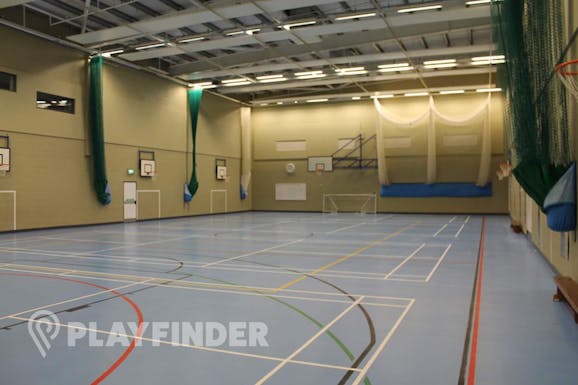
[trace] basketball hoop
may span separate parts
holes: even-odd
[[[578,100],[578,83],[576,79],[578,75],[578,59],[574,59],[560,64],[555,67],[555,71],[562,82],[571,94]]]

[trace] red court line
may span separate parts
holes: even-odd
[[[484,216],[482,223],[482,232],[480,242],[480,250],[479,248],[480,256],[479,261],[477,283],[475,301],[475,309],[472,333],[472,341],[470,347],[470,354],[468,378],[467,385],[474,385],[475,379],[476,364],[479,322],[483,274],[483,266],[485,250],[485,231],[486,219]]]
[[[54,276],[19,273],[7,273],[1,272],[0,275],[7,275],[25,277],[39,278],[52,279],[66,281],[80,284],[94,287],[111,293],[125,301],[132,307],[136,314],[138,319],[138,326],[136,334],[133,338],[131,343],[121,356],[105,371],[96,379],[90,385],[98,385],[114,372],[127,358],[134,350],[138,338],[142,337],[144,318],[138,305],[129,298],[118,292],[107,287],[92,283],[74,279]]]

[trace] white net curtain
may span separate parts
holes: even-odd
[[[376,122],[377,155],[378,159],[378,178],[380,184],[388,186],[391,182],[388,177],[383,130],[383,121],[398,128],[406,129],[422,125],[427,121],[427,164],[426,183],[431,184],[436,182],[437,157],[436,150],[437,146],[436,139],[436,122],[454,126],[468,126],[478,119],[484,120],[481,136],[482,140],[478,175],[476,181],[476,185],[483,186],[489,183],[491,163],[491,129],[490,124],[491,94],[488,94],[487,100],[468,116],[459,118],[452,118],[441,112],[434,103],[434,98],[430,95],[427,109],[419,116],[408,119],[400,118],[383,107],[378,99],[373,99],[378,118]]]
[[[241,107],[240,111],[241,117],[241,168],[241,190],[242,198],[247,195],[251,179],[252,172],[251,168],[252,160],[252,154],[251,145],[252,141],[251,136],[251,107]]]

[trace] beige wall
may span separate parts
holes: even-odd
[[[87,141],[86,72],[86,56],[80,52],[58,46],[8,29],[0,28],[0,70],[17,74],[17,92],[0,91],[0,135],[10,136],[12,170],[0,179],[0,191],[16,191],[16,220],[18,229],[123,221],[122,181],[136,181],[138,190],[160,190],[161,217],[205,214],[211,212],[211,190],[227,190],[227,211],[250,210],[252,200],[241,201],[239,197],[240,169],[240,121],[238,105],[209,94],[203,96],[197,132],[197,170],[200,188],[190,204],[183,203],[183,184],[188,181],[191,172],[190,131],[186,99],[186,88],[146,73],[106,64],[104,68],[104,117],[107,175],[113,195],[111,205],[103,206],[97,202],[92,185],[92,159]],[[36,109],[36,90],[74,98],[76,102],[76,114],[70,114]],[[127,175],[127,168],[138,169],[138,150],[154,151],[157,164],[157,176],[150,178]],[[158,217],[158,193],[138,193],[138,214],[140,219]],[[0,193],[0,231],[12,230],[13,193]],[[230,178],[226,181],[216,181],[215,176],[215,158],[226,158]],[[225,192],[214,193],[213,212],[224,211]]]
[[[317,211],[322,210],[323,194],[345,193],[349,194],[372,193],[379,194],[380,189],[376,169],[357,169],[337,170],[319,175],[307,171],[307,158],[313,156],[328,156],[337,150],[338,139],[353,137],[361,133],[366,139],[375,133],[377,115],[371,101],[356,101],[350,102],[256,108],[253,112],[254,157],[253,178],[253,208],[257,210],[294,210]],[[486,198],[378,198],[378,212],[430,212],[507,213],[507,183],[497,181],[494,171],[503,159],[503,131],[500,98],[494,95],[492,106],[492,145],[493,151],[491,172],[494,196]],[[482,119],[465,127],[455,127],[437,124],[437,181],[442,182],[475,182],[480,162]],[[384,138],[410,137],[411,147],[386,150],[388,174],[393,183],[422,183],[426,181],[427,122],[422,122],[409,129],[384,125]],[[441,112],[455,119],[466,117],[475,111],[485,101],[486,95],[443,96],[436,97],[435,102]],[[428,98],[395,98],[383,102],[384,107],[404,120],[418,116],[428,109]],[[307,201],[275,201],[275,183],[307,183]],[[478,135],[477,145],[466,148],[443,146],[443,137],[447,135],[462,135],[466,134]],[[306,140],[307,151],[289,152],[276,150],[276,141]],[[364,149],[364,156],[376,158],[375,142],[371,141]],[[296,172],[290,175],[285,172],[285,165],[289,162],[296,164]]]

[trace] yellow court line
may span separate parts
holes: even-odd
[[[302,281],[308,277],[315,275],[323,271],[339,264],[346,261],[351,258],[356,256],[369,249],[392,238],[413,227],[420,223],[419,221],[404,227],[395,232],[390,234],[383,238],[376,241],[370,243],[358,249],[351,253],[325,265],[319,268],[308,273],[305,273],[299,277],[280,286],[273,290],[275,293],[279,291],[284,290]]]

